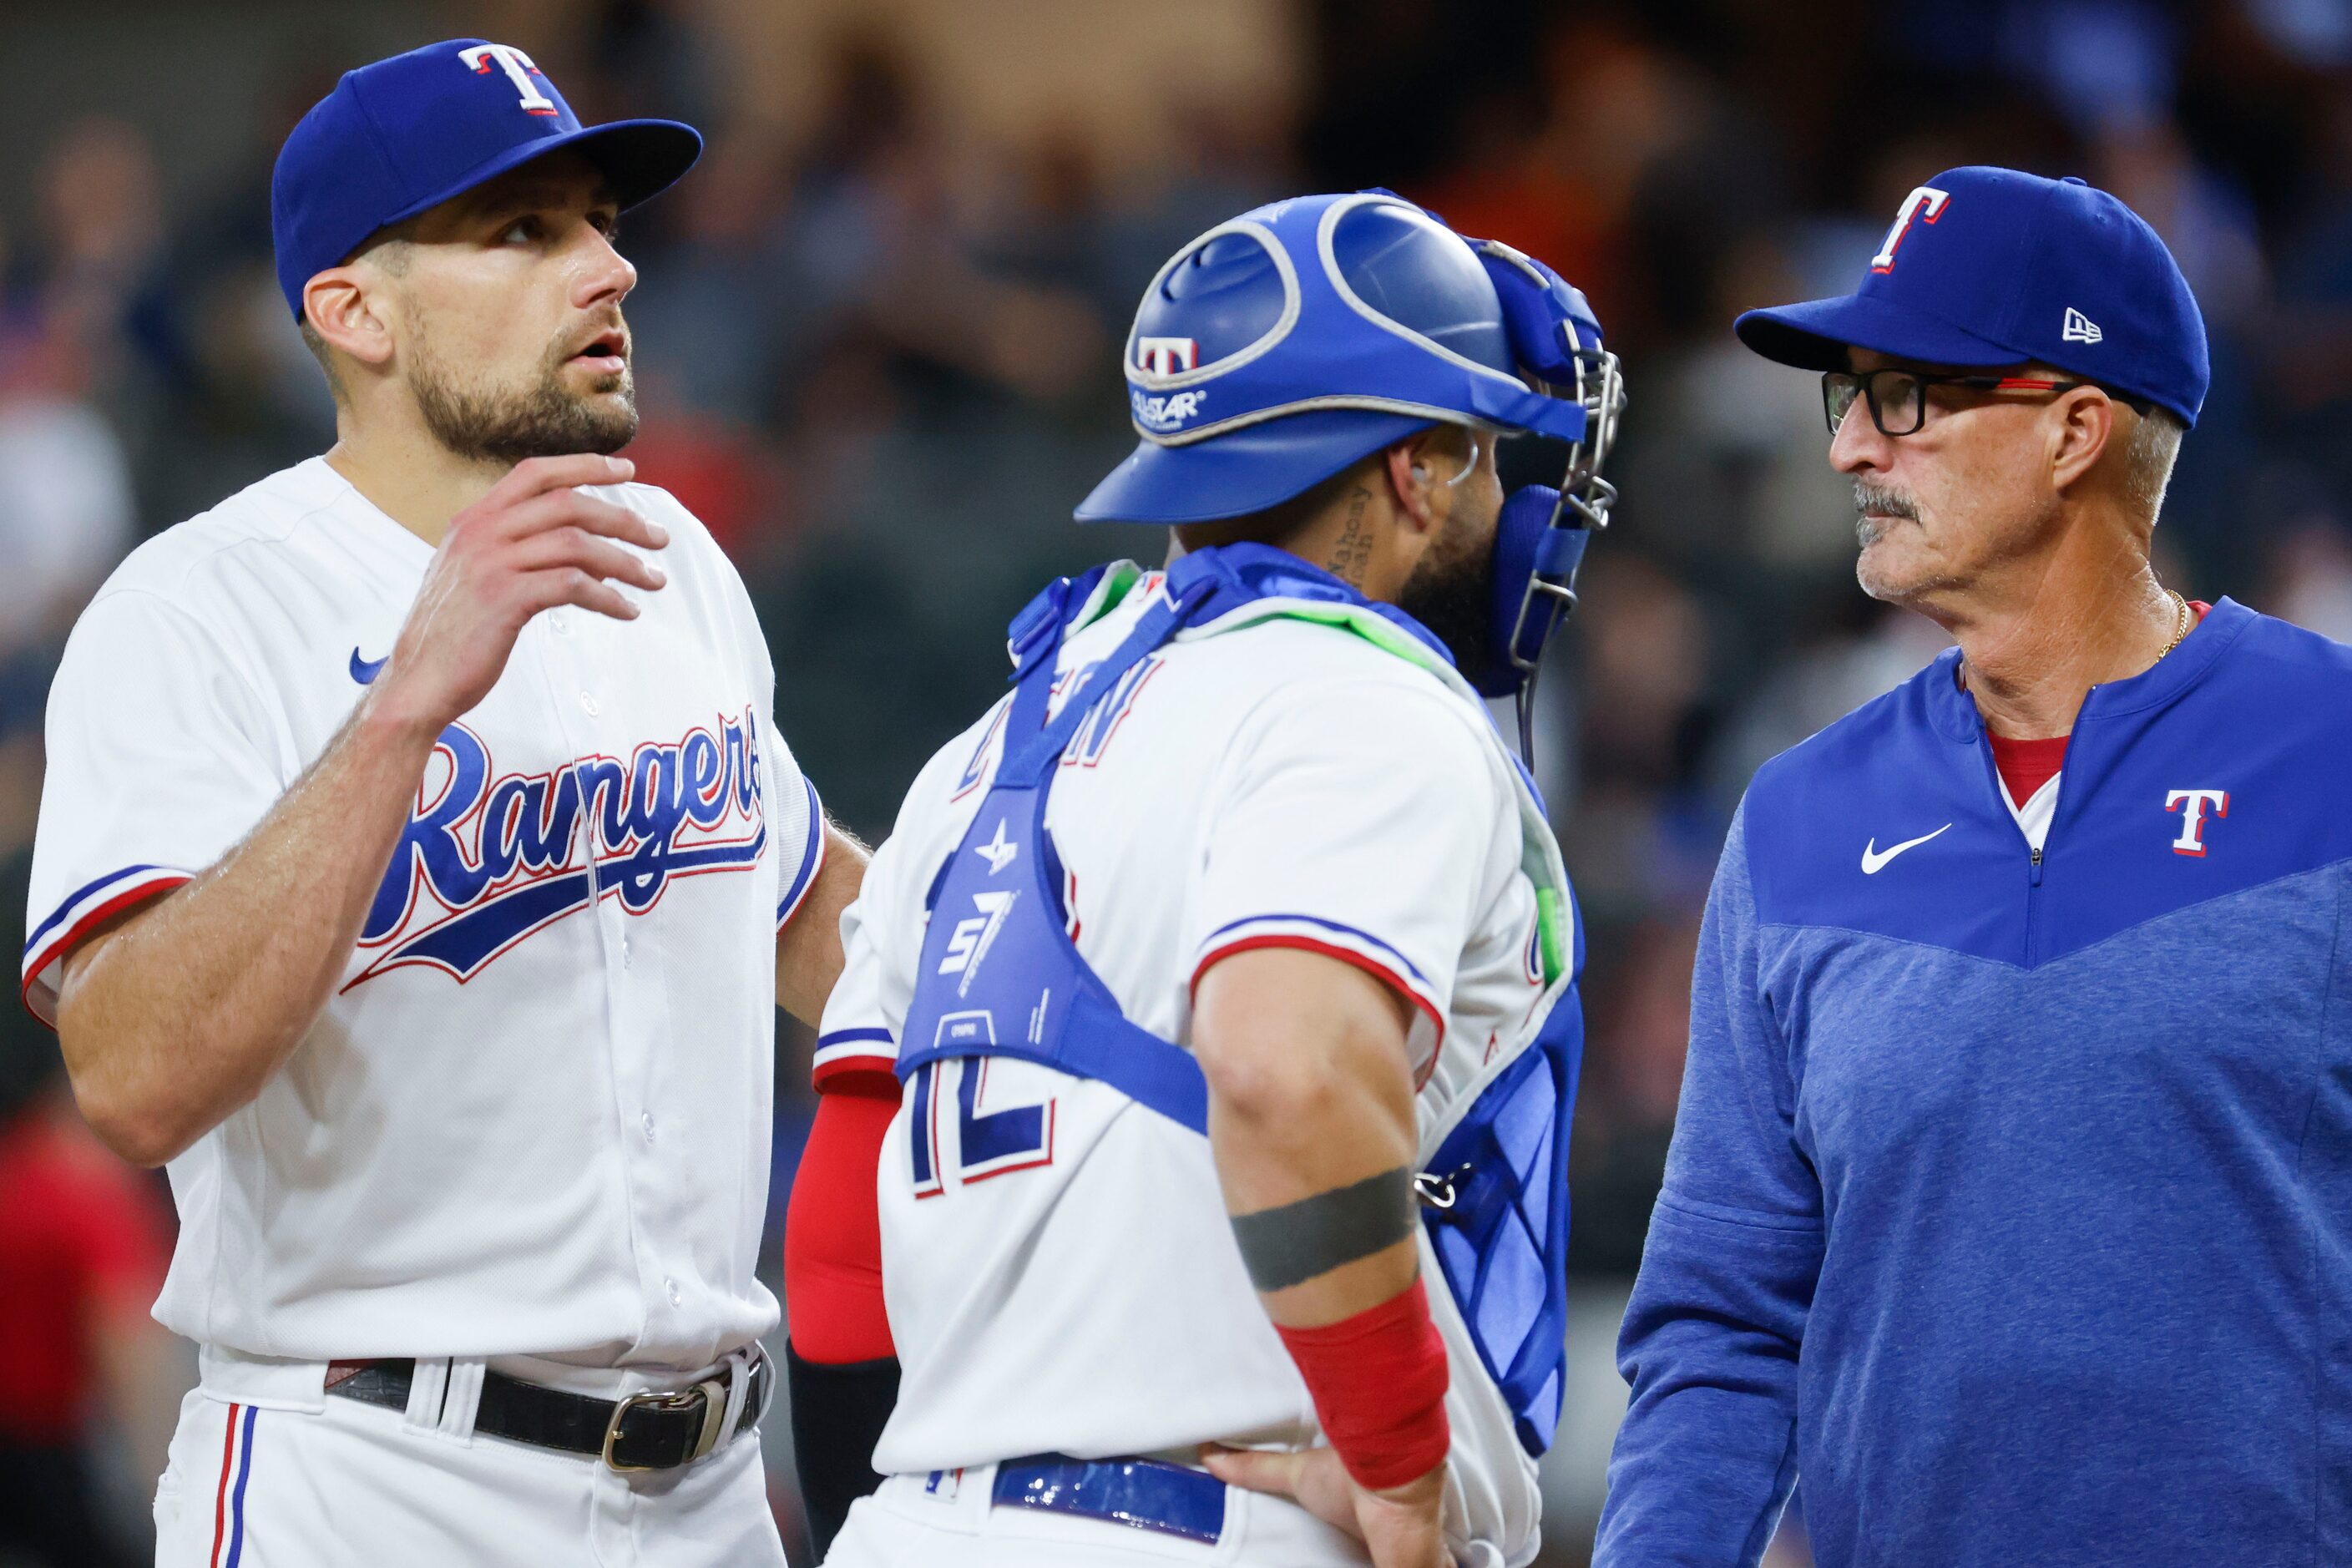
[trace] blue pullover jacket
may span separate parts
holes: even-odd
[[[1677,1129],[1620,1347],[1633,1398],[1616,1445],[1596,1562],[1608,1567],[1755,1564],[1795,1480],[1821,1568],[2285,1567],[2352,1563],[2352,650],[2223,600],[2178,648],[2142,675],[2092,689],[2072,732],[2054,822],[2037,860],[2004,805],[1976,707],[1956,682],[1958,651],[1760,770],[1740,808],[1709,897],[1694,985],[1691,1042]]]

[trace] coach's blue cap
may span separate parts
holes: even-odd
[[[299,319],[303,288],[314,275],[343,262],[372,235],[561,147],[576,146],[600,168],[625,208],[654,195],[685,174],[700,154],[702,138],[688,124],[660,120],[630,120],[584,129],[561,93],[522,50],[478,39],[436,43],[351,71],[296,125],[277,159],[272,184],[273,238],[280,289]]]
[[[1743,313],[1734,324],[1741,342],[1769,359],[1810,370],[1844,369],[1849,345],[1906,360],[1973,368],[2038,362],[2168,408],[2193,426],[2210,381],[2207,341],[2200,312],[2179,266],[2154,230],[2120,200],[2077,179],[2053,180],[1999,167],[1973,166],[1949,170],[1909,193],[1854,294]]]

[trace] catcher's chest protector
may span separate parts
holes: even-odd
[[[1115,603],[1132,578],[1093,595],[1101,572],[1055,584],[1013,623],[1017,689],[1005,723],[1003,759],[964,837],[936,879],[897,1073],[916,1079],[915,1117],[926,1120],[936,1076],[918,1070],[944,1058],[1007,1055],[1103,1082],[1196,1132],[1206,1133],[1207,1085],[1192,1053],[1130,1023],[1068,935],[1062,867],[1045,826],[1048,795],[1062,752],[1102,693],[1186,626],[1220,622],[1220,631],[1278,615],[1331,622],[1448,677],[1452,668],[1367,605],[1297,600],[1298,585],[1261,546],[1230,546],[1182,557],[1126,639],[1104,661],[1070,674],[1071,694],[1048,722],[1057,648],[1094,598]],[[1443,1278],[1529,1454],[1544,1452],[1555,1432],[1563,1388],[1568,1135],[1583,1038],[1572,973],[1566,884],[1538,805],[1514,759],[1522,814],[1523,867],[1538,885],[1547,993],[1525,1029],[1444,1106],[1422,1147],[1421,1211]],[[1034,1143],[1038,1106],[980,1115],[966,1102],[962,1123],[985,1160],[992,1126],[1009,1149]],[[974,1095],[974,1075],[961,1075],[961,1097]]]

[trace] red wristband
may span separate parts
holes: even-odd
[[[1446,1350],[1431,1316],[1423,1284],[1418,1280],[1391,1300],[1333,1324],[1307,1330],[1276,1326],[1310,1392],[1323,1431],[1352,1479],[1370,1490],[1398,1487],[1423,1476],[1446,1459],[1451,1432],[1443,1402],[1450,1381]]]

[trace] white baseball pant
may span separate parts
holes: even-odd
[[[342,1565],[431,1564],[436,1568],[546,1568],[550,1563],[609,1568],[784,1568],[786,1561],[769,1507],[756,1428],[697,1463],[668,1471],[619,1474],[595,1459],[472,1434],[467,1413],[422,1426],[400,1411],[330,1395],[312,1408],[258,1407],[198,1388],[187,1396],[156,1496],[157,1568],[339,1568]]]

